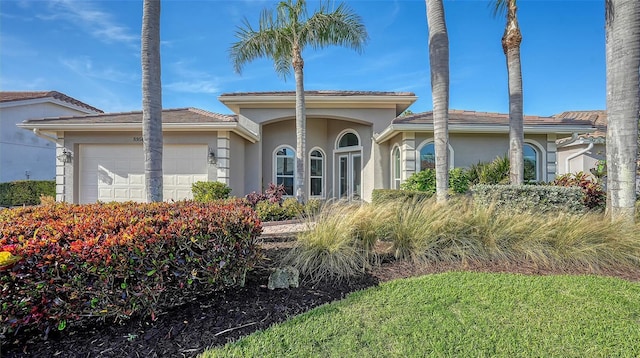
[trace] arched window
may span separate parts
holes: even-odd
[[[419,171],[427,169],[435,169],[435,145],[433,140],[426,140],[419,148],[418,153],[419,167]],[[453,156],[454,154],[452,146],[449,143],[448,147],[449,167],[451,170],[453,167],[454,160]]]
[[[524,182],[535,182],[540,180],[540,159],[538,150],[534,146],[530,144],[525,143],[523,146],[524,175]]]
[[[391,161],[392,175],[392,189],[400,189],[401,175],[401,157],[400,148],[396,145],[392,151]]]
[[[291,147],[281,146],[274,152],[275,174],[275,183],[278,185],[282,184],[284,187],[286,195],[293,195],[294,191],[295,167],[295,152]]]
[[[343,134],[339,140],[337,148],[341,148],[352,147],[359,146],[359,139],[355,133],[351,132],[345,132],[347,133]]]
[[[317,149],[315,149],[310,152],[310,173],[309,177],[310,183],[310,196],[315,197],[324,197],[324,156],[323,152]]]

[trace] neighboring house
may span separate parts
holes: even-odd
[[[575,173],[581,171],[589,174],[591,169],[596,167],[598,160],[606,160],[606,134],[607,118],[606,111],[602,110],[596,110],[592,111],[572,111],[564,112],[555,116],[559,120],[570,119],[588,121],[597,129],[591,133],[578,132],[580,133],[575,133],[570,137],[557,140],[558,153],[558,169],[557,174]]]
[[[324,199],[345,197],[370,201],[373,188],[396,188],[413,173],[429,166],[433,155],[433,124],[430,112],[398,117],[418,98],[412,93],[402,92],[326,91],[306,91],[307,125],[306,129],[307,197]],[[232,195],[242,196],[253,191],[261,191],[271,182],[283,184],[289,195],[293,194],[296,139],[295,130],[295,93],[291,92],[223,93],[218,99],[235,114],[227,115],[211,113],[196,108],[163,110],[163,134],[165,147],[163,160],[165,200],[191,198],[191,183],[203,180],[224,182],[232,188]],[[60,147],[59,152],[67,151],[72,155],[68,163],[59,163],[57,200],[78,203],[101,201],[143,200],[144,174],[141,127],[142,112],[131,112],[28,120],[18,126],[31,130],[35,129],[54,137]],[[489,161],[508,152],[508,115],[450,110],[450,167],[467,167],[480,161]],[[577,133],[591,133],[596,129],[588,120],[525,116],[525,156],[535,167],[535,180],[551,180],[555,176],[557,153],[556,140]]]
[[[59,92],[53,91],[29,92],[14,92],[0,91],[0,182],[5,182],[28,179],[37,180],[53,180],[56,174],[55,144],[50,141],[40,137],[35,133],[30,133],[15,126],[27,119],[76,115],[83,115],[95,113],[102,113],[102,111]]]

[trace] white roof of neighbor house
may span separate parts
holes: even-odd
[[[509,114],[482,112],[449,109],[448,132],[475,133],[509,133]],[[588,133],[596,130],[591,121],[579,119],[568,118],[547,117],[524,115],[524,133],[553,133],[557,134]],[[385,130],[374,137],[380,143],[386,141],[399,132],[408,131],[433,131],[433,112],[429,111],[395,118]]]
[[[258,125],[248,120],[238,121],[238,116],[219,114],[195,108],[182,108],[178,109],[164,109],[162,113],[163,131],[215,130],[230,130],[253,142],[259,139]],[[68,116],[26,120],[17,126],[28,129],[37,129],[43,131],[91,131],[102,130],[121,131],[142,130],[142,111],[95,114],[79,116]]]
[[[103,111],[62,93],[57,91],[0,91],[0,104],[4,105],[19,104],[20,102],[38,100],[56,100],[83,109],[88,112],[99,113],[103,113]]]

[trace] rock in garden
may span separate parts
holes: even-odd
[[[271,291],[277,288],[286,288],[293,287],[297,288],[299,285],[299,271],[294,267],[290,266],[286,266],[282,268],[276,268],[274,272],[269,276],[268,287]]]

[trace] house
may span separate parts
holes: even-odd
[[[555,116],[560,120],[568,118],[589,121],[596,130],[590,133],[575,133],[569,137],[557,140],[558,154],[558,174],[574,173],[582,171],[589,174],[591,169],[597,166],[598,161],[606,159],[606,134],[607,118],[606,111],[602,110],[594,111],[574,111],[564,112]]]
[[[39,180],[53,180],[56,174],[55,159],[55,144],[51,141],[38,136],[38,133],[30,133],[15,126],[25,120],[35,118],[103,113],[101,110],[56,91],[29,92],[14,92],[0,91],[0,182],[7,182],[26,179]]]
[[[370,200],[373,189],[397,187],[413,173],[431,165],[433,153],[433,132],[432,113],[428,112],[407,116],[400,116],[418,98],[410,92],[336,91],[306,91],[306,121],[307,198],[343,198]],[[272,182],[284,185],[288,195],[293,195],[296,141],[294,92],[223,93],[218,99],[234,114],[217,114],[193,108],[163,110],[163,141],[164,198],[177,200],[191,197],[191,184],[196,181],[219,181],[232,187],[232,195],[242,196],[253,191],[260,191]],[[54,137],[58,147],[57,200],[78,203],[101,201],[144,200],[144,172],[141,128],[142,112],[128,112],[31,119],[18,126]],[[450,167],[464,167],[506,154],[508,149],[508,115],[503,114],[450,110]],[[534,167],[535,180],[551,180],[556,174],[557,149],[556,140],[577,133],[589,133],[596,130],[591,121],[581,119],[525,116],[525,156]]]

